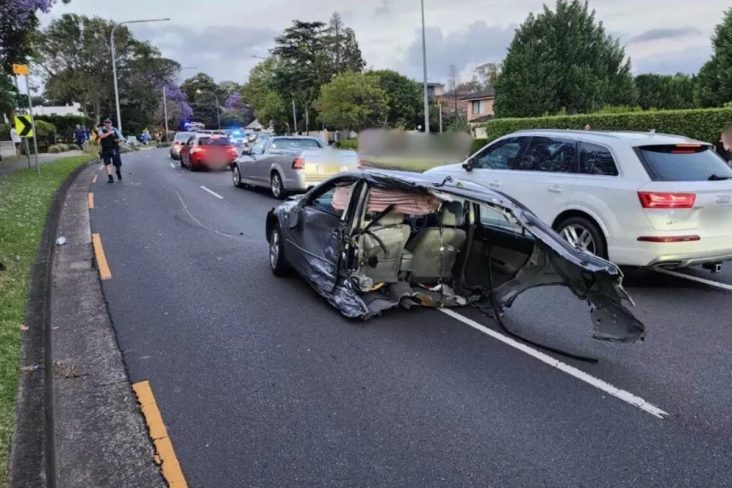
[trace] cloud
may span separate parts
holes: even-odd
[[[483,21],[477,21],[468,25],[465,29],[444,34],[440,27],[428,27],[425,32],[427,52],[428,77],[430,81],[446,81],[450,64],[454,65],[460,73],[467,67],[483,63],[500,61],[505,57],[506,51],[514,36],[515,26],[489,26]],[[395,68],[408,76],[418,79],[422,79],[422,46],[421,29],[417,29],[414,37],[400,58],[395,61]]]
[[[167,24],[169,25],[140,25],[134,29],[135,37],[149,41],[160,49],[162,55],[176,60],[183,66],[196,66],[196,70],[181,73],[184,78],[199,72],[210,74],[217,81],[233,79],[238,82],[244,82],[248,76],[248,70],[260,61],[251,56],[265,56],[274,43],[274,39],[280,32],[271,28],[233,25],[214,25],[199,29],[184,25]]]
[[[679,72],[690,74],[696,74],[701,67],[711,56],[711,46],[692,46],[683,50],[666,52],[645,57],[636,57],[632,58],[633,71],[637,74],[642,73],[647,73],[674,74]]]
[[[702,34],[699,29],[689,26],[674,28],[666,28],[652,29],[632,37],[628,40],[628,44],[632,44],[664,40],[676,39],[693,36],[701,36]]]
[[[381,0],[381,2],[379,6],[374,10],[374,15],[377,16],[385,16],[390,14],[392,10],[391,9],[390,1],[388,0]]]

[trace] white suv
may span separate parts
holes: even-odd
[[[649,133],[548,130],[532,130],[512,133],[492,142],[460,164],[438,167],[428,171],[479,183],[502,192],[524,204],[571,243],[585,250],[609,259],[618,265],[680,267],[698,264],[714,265],[732,259],[732,170],[714,151],[711,145],[679,136]]]

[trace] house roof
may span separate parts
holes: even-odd
[[[461,97],[461,100],[473,100],[491,98],[495,98],[495,90],[493,87],[477,92],[472,93]]]
[[[486,114],[474,118],[469,121],[471,123],[486,122],[495,118],[495,115],[491,114]]]

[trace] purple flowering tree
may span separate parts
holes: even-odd
[[[182,123],[190,120],[193,114],[193,111],[187,100],[185,93],[181,89],[175,82],[169,80],[165,84],[165,90],[168,107],[167,106],[169,121],[173,122],[173,127],[178,127]]]
[[[251,108],[243,99],[239,91],[233,91],[227,98],[224,103],[224,106],[226,111],[221,121],[226,125],[234,125],[239,126],[248,124],[253,118],[253,112]]]

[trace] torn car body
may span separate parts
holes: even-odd
[[[572,247],[522,204],[501,193],[470,182],[445,180],[433,175],[385,171],[363,171],[337,175],[303,195],[282,203],[267,214],[266,228],[273,271],[277,260],[293,268],[311,284],[316,291],[347,317],[367,319],[389,308],[418,306],[453,307],[490,304],[501,315],[523,291],[540,286],[559,285],[568,287],[577,298],[588,301],[595,339],[631,343],[644,337],[644,325],[627,309],[633,302],[622,287],[623,276],[617,265]]]

